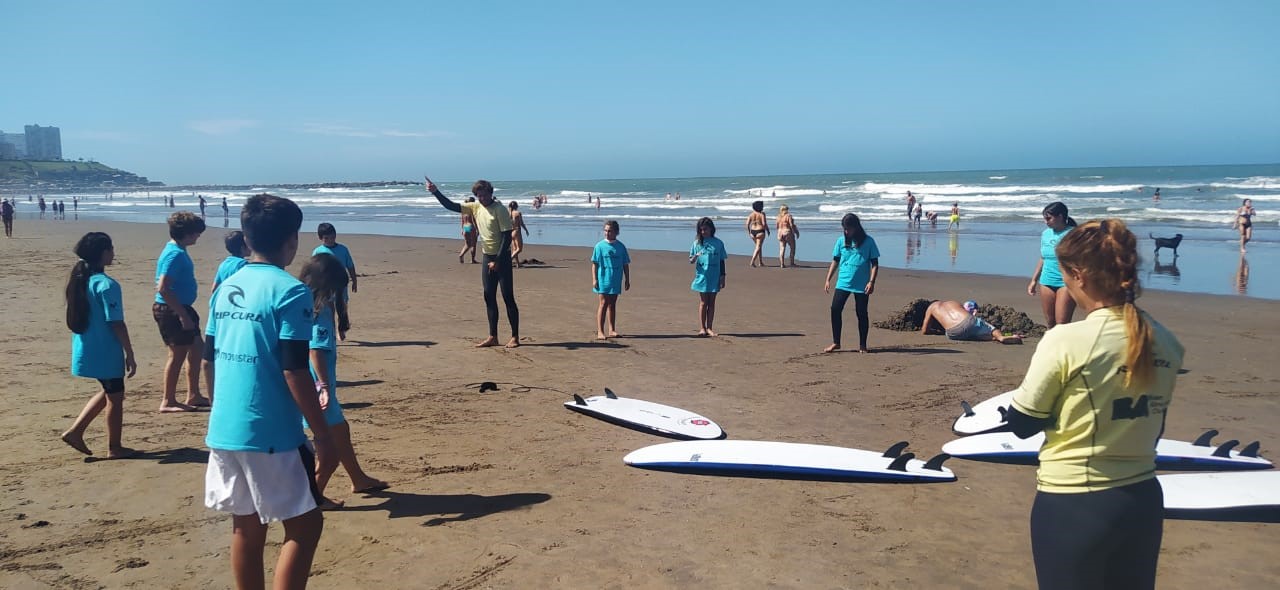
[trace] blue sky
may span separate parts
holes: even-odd
[[[1208,2],[483,2],[5,2],[0,28],[7,49],[0,103],[0,130],[13,133],[29,122],[62,127],[64,157],[88,157],[169,183],[252,183],[417,179],[425,172],[440,180],[668,177],[1012,168],[1279,162],[1280,147],[1280,1]]]

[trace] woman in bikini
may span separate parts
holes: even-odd
[[[753,212],[748,217],[746,221],[746,228],[755,245],[753,254],[751,260],[751,267],[759,266],[763,267],[762,250],[765,237],[770,233],[767,227],[767,219],[763,211],[764,204],[763,201],[756,201],[752,203]]]
[[[461,225],[464,242],[464,247],[459,253],[459,262],[463,264],[465,255],[470,251],[471,261],[472,264],[476,264],[477,231],[474,216],[470,214],[465,207],[461,214]],[[466,202],[473,202],[475,197],[469,197]]]
[[[779,209],[776,228],[779,242],[779,256],[780,266],[785,269],[788,265],[786,255],[788,247],[790,248],[790,266],[795,267],[795,257],[796,241],[799,236],[799,231],[789,210],[788,206],[784,204]]]
[[[1235,221],[1232,228],[1238,227],[1240,232],[1240,249],[1241,253],[1246,253],[1246,244],[1252,239],[1252,224],[1251,219],[1256,213],[1252,203],[1251,199],[1244,199],[1241,207],[1237,209]]]

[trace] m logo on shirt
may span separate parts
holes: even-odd
[[[244,292],[243,289],[237,286],[229,286],[226,298],[227,301],[234,306],[243,309],[244,305],[241,303],[244,296]]]
[[[1112,421],[1116,420],[1135,419],[1149,416],[1149,399],[1147,395],[1141,395],[1136,401],[1132,398],[1120,398],[1113,401],[1112,415]]]

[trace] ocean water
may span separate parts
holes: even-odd
[[[1044,229],[1041,208],[1054,201],[1064,202],[1079,222],[1102,217],[1122,218],[1141,238],[1143,285],[1148,288],[1280,299],[1280,280],[1259,270],[1280,262],[1280,164],[1228,166],[1097,168],[656,179],[494,181],[498,200],[518,202],[532,232],[526,255],[537,257],[538,243],[589,247],[601,238],[602,221],[613,218],[622,224],[621,240],[633,249],[688,250],[698,218],[711,216],[732,254],[749,254],[752,246],[743,226],[753,201],[763,200],[771,225],[779,206],[787,203],[800,229],[799,258],[824,267],[845,212],[857,213],[882,250],[881,263],[889,267],[1030,277],[1038,259],[1038,234]],[[419,185],[342,188],[215,190],[162,190],[80,193],[79,215],[160,224],[171,211],[164,200],[172,194],[179,209],[197,210],[197,193],[207,197],[210,225],[235,228],[239,207],[250,195],[265,191],[296,200],[306,213],[305,231],[324,220],[336,225],[339,232],[458,238],[458,220]],[[1248,255],[1239,254],[1238,233],[1230,228],[1235,211],[1244,198],[1251,198],[1258,213]],[[939,225],[910,226],[906,219],[906,191],[920,198],[925,210],[939,213]],[[1148,235],[1169,236],[1184,234],[1177,259],[1168,250],[1154,257]],[[458,200],[468,195],[471,181],[438,183],[443,191]],[[959,204],[962,222],[956,232],[945,229],[951,204]],[[770,264],[776,264],[777,242],[770,236],[763,250]],[[534,210],[531,199],[545,193],[548,205]],[[225,196],[232,214],[224,221],[220,204]],[[19,213],[29,215],[35,208],[23,203]],[[1162,192],[1159,202],[1152,199],[1156,187]],[[931,296],[959,298],[963,293]],[[48,198],[72,199],[70,194]]]

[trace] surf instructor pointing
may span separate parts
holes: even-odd
[[[511,240],[513,225],[508,209],[493,199],[494,188],[488,180],[477,180],[472,187],[472,192],[479,202],[455,202],[446,197],[429,178],[424,177],[427,189],[446,209],[461,214],[465,209],[475,220],[484,263],[481,267],[483,290],[489,328],[489,337],[474,346],[479,347],[490,347],[498,345],[497,330],[498,317],[497,292],[500,285],[512,334],[506,348],[519,347],[519,313],[514,294],[511,249]]]

